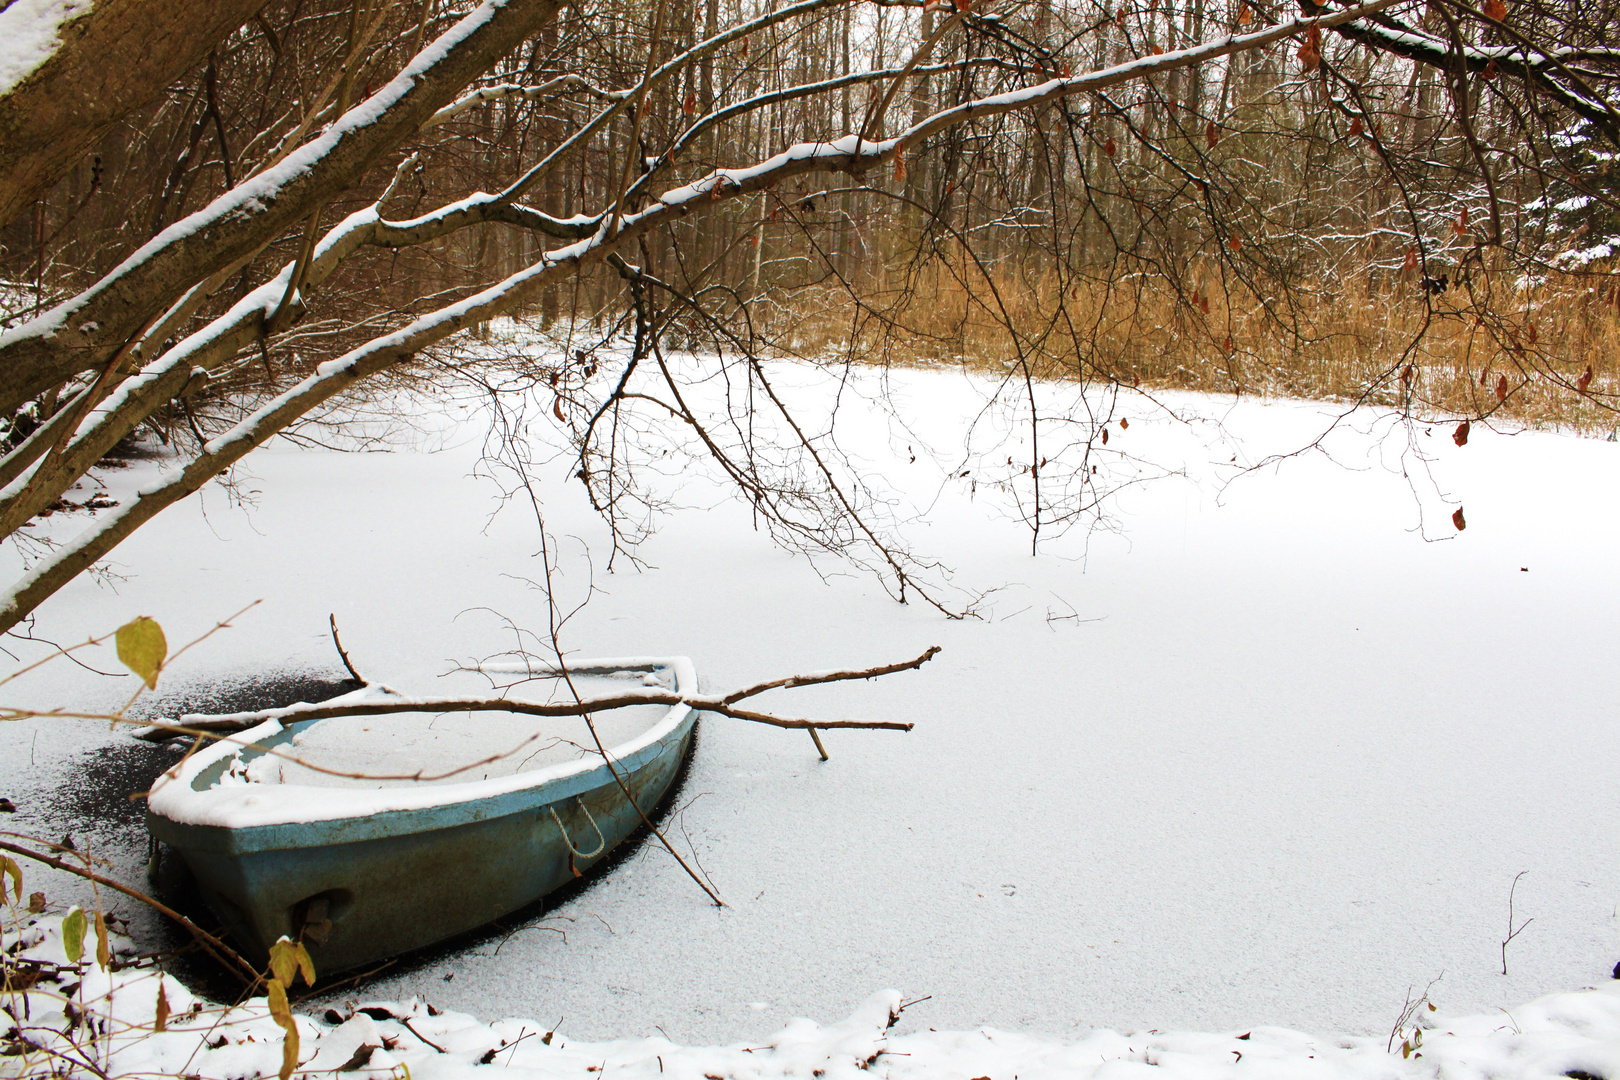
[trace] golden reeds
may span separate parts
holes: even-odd
[[[985,273],[936,260],[902,282],[867,283],[852,306],[849,290],[824,286],[794,291],[767,311],[772,331],[802,354],[836,355],[871,363],[956,363],[993,370],[1024,364],[1038,377],[1108,380],[1147,387],[1375,403],[1431,419],[1497,417],[1533,426],[1609,432],[1620,417],[1620,273],[1551,274],[1539,282],[1508,281],[1505,273],[1478,272],[1465,284],[1438,291],[1412,272],[1366,271],[1355,280],[1297,282],[1277,297],[1262,297],[1220,272],[1191,267],[1178,281],[1147,272],[1083,278],[1047,271],[1033,277],[1001,269]]]

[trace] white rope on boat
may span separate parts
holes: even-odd
[[[581,859],[590,859],[600,855],[605,848],[605,837],[600,828],[579,796],[575,796],[576,802],[587,818],[598,833],[599,844],[596,850],[590,853],[583,853],[573,845],[568,833],[553,805],[547,808],[558,825],[565,843],[574,856]]]

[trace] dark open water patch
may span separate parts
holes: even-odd
[[[75,835],[91,835],[104,842],[145,844],[144,800],[140,797],[163,771],[181,759],[187,747],[184,741],[156,745],[121,737],[117,742],[88,750],[68,765],[61,785],[39,795],[40,815],[52,825]]]
[[[144,848],[146,843],[144,793],[162,772],[184,756],[187,739],[154,745],[125,735],[86,752],[68,764],[57,786],[34,795],[41,817],[50,827],[74,834],[90,834],[102,843]],[[185,714],[211,714],[244,712],[283,707],[300,702],[319,702],[359,688],[361,683],[326,672],[293,669],[225,679],[180,683],[143,697],[127,712],[130,719],[148,723]]]
[[[144,721],[190,713],[214,714],[255,711],[286,707],[301,702],[316,703],[359,689],[362,684],[350,677],[331,672],[308,669],[291,669],[215,680],[190,682],[140,698],[129,712],[130,718]]]

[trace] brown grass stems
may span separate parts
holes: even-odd
[[[1485,270],[1441,291],[1423,287],[1421,274],[1396,268],[1367,268],[1354,275],[1297,281],[1275,296],[1259,295],[1223,266],[1190,264],[1175,280],[1146,266],[1084,276],[1047,270],[1036,274],[935,260],[906,278],[856,283],[859,313],[852,319],[849,290],[825,285],[794,290],[759,308],[757,317],[801,354],[833,354],[863,362],[914,364],[953,363],[997,372],[1025,359],[1036,377],[1106,381],[1149,388],[1361,402],[1402,410],[1421,420],[1491,419],[1515,425],[1609,434],[1620,406],[1620,273],[1551,273],[1534,285]]]

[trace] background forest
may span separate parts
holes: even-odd
[[[1538,423],[1606,426],[1615,390],[1612,164],[1620,117],[1607,99],[1617,70],[1608,4],[1377,0],[1360,8],[1160,3],[858,4],[819,0],[759,6],[715,0],[592,5],[240,1],[202,11],[130,1],[98,13],[66,47],[0,98],[0,131],[12,132],[0,240],[8,426],[0,531],[27,545],[26,527],[120,440],[140,429],[196,457],[194,470],[71,555],[44,550],[3,620],[10,625],[150,516],[275,433],[304,426],[343,387],[314,375],[323,361],[345,357],[344,385],[371,375],[410,380],[458,364],[456,334],[504,314],[529,320],[559,346],[549,358],[513,357],[499,384],[546,382],[581,448],[581,478],[610,517],[635,500],[618,422],[636,395],[595,356],[615,334],[636,338],[638,357],[661,347],[876,363],[953,361],[1027,380],[1057,376],[1105,395],[1084,407],[1092,422],[1051,459],[1069,478],[1043,488],[1041,445],[987,482],[1025,486],[1033,530],[1089,515],[1084,448],[1101,435],[1115,390],[1177,387],[1371,401],[1462,425],[1504,412]],[[815,548],[851,509],[829,472],[812,498],[754,470],[744,436],[725,467],[783,535]],[[94,55],[117,32],[164,42],[128,73]],[[697,424],[675,395],[644,422]]]

